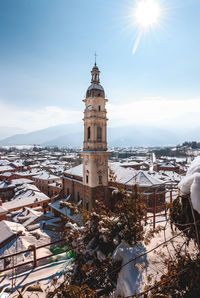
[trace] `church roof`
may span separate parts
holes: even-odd
[[[99,69],[97,65],[96,66],[96,61],[95,64],[92,70],[96,70],[99,71]]]
[[[83,164],[81,164],[79,165],[74,167],[70,169],[65,171],[64,173],[75,176],[82,177],[83,177]]]
[[[128,185],[133,185],[137,184],[141,187],[151,187],[163,184],[165,183],[161,180],[157,178],[152,176],[146,172],[144,171],[138,171],[132,168],[123,168],[121,163],[117,162],[109,162],[108,168],[112,171],[113,171],[113,173],[116,178],[116,182],[121,184]],[[64,172],[67,174],[77,176],[82,178],[83,176],[83,164],[81,164],[66,171]],[[110,177],[109,180],[111,180]]]
[[[109,167],[113,172],[116,177],[116,182],[126,185],[133,185],[137,184],[141,187],[150,187],[163,184],[163,183],[164,182],[159,179],[151,176],[151,175],[144,171],[138,171],[132,168],[123,168],[121,163],[117,162],[113,162],[115,163],[109,163]]]
[[[104,88],[99,84],[92,84],[88,87],[87,91],[90,90],[94,89],[98,89],[104,91]]]

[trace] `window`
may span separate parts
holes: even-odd
[[[86,183],[90,182],[89,181],[89,178],[87,174],[86,176]]]
[[[99,111],[101,111],[101,106],[99,104],[98,109],[99,107]],[[100,96],[100,95],[99,94],[99,96]]]
[[[80,200],[80,193],[78,191],[77,196],[77,202],[81,201]]]
[[[69,188],[67,188],[67,196],[69,196]]]
[[[101,140],[102,138],[102,128],[101,127],[97,127],[97,140]]]
[[[87,130],[88,140],[89,140],[91,136],[91,130],[89,126]]]
[[[102,184],[102,176],[99,176],[99,184]]]

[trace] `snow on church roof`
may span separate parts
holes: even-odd
[[[141,186],[141,187],[145,187],[149,186],[149,187],[163,184],[163,181],[160,180],[154,177],[153,177],[145,172],[144,171],[140,171],[127,183],[133,185],[133,184],[137,184]]]
[[[110,174],[112,170],[114,172],[113,173],[116,178],[116,182],[120,183],[121,184],[132,185],[137,184],[141,187],[150,187],[163,184],[163,183],[164,182],[159,179],[152,176],[146,172],[144,171],[138,171],[132,168],[125,168],[122,166],[124,165],[119,162],[109,162],[108,166],[111,171],[109,171]],[[74,167],[64,172],[65,173],[74,176],[83,177],[83,165],[81,164],[79,165]]]
[[[121,164],[119,163],[109,163],[109,168],[113,171],[115,176],[116,176],[116,182],[127,185],[132,185],[137,184],[141,187],[150,187],[163,184],[163,181],[154,177],[153,177],[144,171],[138,171],[131,168],[123,168]]]
[[[104,91],[103,87],[99,84],[92,84],[88,87],[87,91],[92,89],[96,89],[103,90]]]
[[[79,165],[74,167],[69,169],[70,170],[66,170],[64,173],[71,175],[77,176],[79,177],[83,177],[83,164],[81,164]]]

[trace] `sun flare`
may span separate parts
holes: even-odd
[[[133,26],[139,28],[138,33],[133,48],[132,53],[135,54],[139,45],[141,40],[145,34],[147,32],[151,30],[155,27],[158,26],[160,29],[163,17],[163,13],[165,9],[161,4],[161,0],[135,0],[134,3],[134,7],[132,7],[132,12],[131,10],[130,19]]]
[[[139,0],[136,2],[136,6],[134,7],[133,16],[134,20],[136,24],[140,29],[145,31],[146,30],[150,28],[159,23],[159,21],[161,13],[161,8],[158,1],[156,0]]]

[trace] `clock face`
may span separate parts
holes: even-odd
[[[104,165],[104,161],[100,158],[99,158],[95,160],[95,162],[98,168],[99,167]]]

